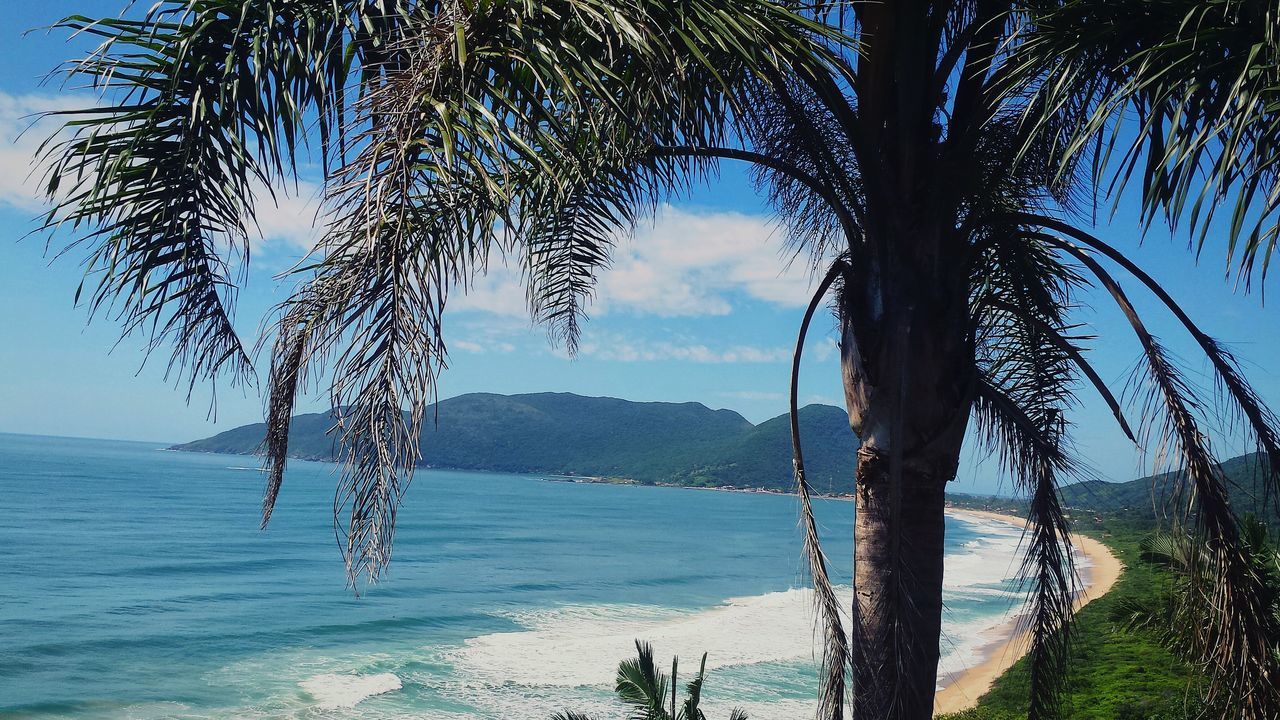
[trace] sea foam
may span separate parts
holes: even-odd
[[[636,638],[652,643],[660,657],[679,655],[691,663],[709,649],[708,668],[812,658],[816,646],[812,590],[793,589],[751,597],[730,599],[711,609],[688,613],[647,606],[608,605],[564,607],[514,615],[514,619],[527,629],[515,632],[493,633],[469,639],[450,657],[459,673],[496,684],[511,683],[534,687],[603,685],[612,683],[619,659],[634,656]]]
[[[531,688],[606,686],[612,683],[618,660],[633,656],[636,638],[652,643],[660,660],[679,654],[688,667],[709,650],[708,669],[769,663],[818,662],[821,647],[811,588],[796,589],[728,600],[710,609],[692,612],[637,605],[566,606],[507,615],[525,629],[472,637],[448,656],[457,673],[489,687],[514,684]],[[1014,559],[1022,531],[1005,523],[964,518],[966,523],[979,526],[982,536],[955,549],[946,557],[945,597],[948,607],[943,643],[943,672],[953,672],[975,663],[982,647],[990,643],[994,632],[1017,612],[1021,598],[1010,589],[1018,566]],[[976,603],[1001,605],[1005,613],[964,613],[964,608]],[[850,588],[837,588],[843,608],[850,607]]]
[[[380,673],[371,675],[325,674],[313,676],[299,683],[300,687],[315,699],[318,708],[328,710],[351,708],[369,697],[401,689],[402,683],[399,677],[392,673]]]

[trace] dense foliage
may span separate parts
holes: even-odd
[[[557,474],[626,479],[640,482],[794,490],[786,415],[755,425],[731,410],[712,410],[699,403],[643,403],[558,393],[520,395],[468,394],[441,401],[429,411],[438,421],[425,429],[421,442],[423,466],[505,472]],[[815,404],[801,410],[801,427],[813,444],[807,458],[812,487],[822,492],[851,492],[856,442],[843,409]],[[289,446],[292,457],[317,460],[338,459],[333,417],[323,413],[296,416],[290,426]],[[236,428],[206,439],[175,446],[180,450],[245,454],[259,451],[265,429],[261,423]]]
[[[1144,539],[1141,545],[1141,560],[1167,569],[1175,576],[1172,588],[1154,598],[1130,599],[1118,606],[1117,616],[1134,629],[1147,635],[1174,654],[1206,672],[1212,672],[1213,638],[1203,631],[1213,623],[1209,615],[1213,599],[1206,596],[1205,576],[1214,572],[1214,559],[1196,539],[1176,530],[1160,533]],[[1280,657],[1280,555],[1266,525],[1247,515],[1242,526],[1243,538],[1249,553],[1251,569],[1262,589],[1260,602],[1267,610],[1256,634],[1274,656]],[[1234,697],[1211,693],[1201,699],[1211,714],[1225,718],[1243,714]]]

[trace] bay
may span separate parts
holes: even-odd
[[[684,674],[692,672],[702,651],[708,653],[707,715],[715,718],[740,705],[756,720],[810,715],[817,689],[817,645],[798,528],[798,501],[790,496],[639,486],[564,483],[533,476],[430,470],[418,473],[400,511],[394,561],[385,579],[356,593],[348,588],[331,519],[337,466],[291,461],[275,515],[267,531],[257,529],[263,482],[255,458],[170,452],[155,444],[0,434],[0,575],[0,716],[7,718],[545,718],[560,708],[616,717],[609,687],[617,661],[633,654],[634,639],[653,641],[659,659],[679,653]],[[1014,587],[1016,527],[948,518],[944,668],[972,664],[984,634],[1018,605]],[[853,504],[820,499],[816,508],[836,582],[849,583]]]

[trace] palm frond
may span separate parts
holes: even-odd
[[[842,623],[839,602],[831,582],[812,507],[811,494],[806,478],[799,424],[798,391],[799,373],[807,331],[813,315],[833,285],[848,268],[847,262],[843,258],[832,265],[813,296],[802,320],[793,357],[789,401],[789,412],[794,474],[801,505],[801,520],[805,533],[804,550],[814,588],[815,602],[823,627],[824,645],[817,717],[821,720],[840,720],[843,716],[847,668],[851,659],[849,640]]]
[[[665,708],[670,681],[667,675],[658,669],[654,661],[652,646],[648,643],[636,640],[637,658],[622,661],[619,665],[615,686],[615,692],[622,701],[632,707],[632,719],[637,720],[671,720]]]
[[[1024,488],[1029,490],[1028,518],[1020,577],[1029,598],[1022,625],[1029,634],[1031,645],[1029,653],[1030,693],[1029,718],[1050,718],[1058,716],[1066,683],[1066,671],[1071,645],[1070,623],[1077,581],[1068,524],[1057,494],[1060,476],[1071,469],[1070,462],[1063,452],[1062,419],[1050,412],[1039,426],[1019,407],[997,389],[988,385],[979,394],[978,408],[980,423],[988,435],[988,443],[997,443],[1011,460]]]
[[[1238,426],[1248,434],[1261,452],[1267,457],[1269,488],[1271,494],[1280,493],[1280,422],[1245,379],[1235,356],[1218,341],[1206,334],[1191,319],[1184,310],[1156,280],[1116,249],[1095,236],[1056,219],[1038,215],[1018,215],[1019,219],[1032,222],[1070,237],[1114,262],[1142,283],[1174,316],[1198,344],[1213,367],[1222,405],[1232,410]]]
[[[282,485],[287,462],[290,428],[298,392],[306,374],[309,328],[297,318],[286,318],[278,335],[269,379],[266,419],[267,430],[264,442],[264,465],[268,474],[262,508],[261,529],[267,527]]]
[[[1113,397],[1066,335],[1065,317],[1072,307],[1072,292],[1082,284],[1081,276],[1055,258],[1050,245],[1014,236],[991,237],[973,272],[975,290],[972,303],[981,372],[975,408],[979,435],[1030,500],[1020,577],[1029,597],[1023,625],[1030,638],[1030,718],[1056,717],[1060,711],[1070,647],[1070,622],[1077,583],[1068,524],[1056,492],[1063,479],[1085,473],[1069,451],[1065,410],[1072,406],[1077,373],[1084,373],[1111,403],[1122,428],[1129,429]]]
[[[1118,399],[1072,339],[1065,334],[1070,328],[1054,328],[1041,319],[1032,315],[1028,315],[1017,307],[995,296],[987,296],[982,299],[981,303],[990,305],[991,309],[1008,314],[1017,318],[1019,322],[1025,323],[1035,330],[1042,341],[1052,345],[1069,359],[1091,384],[1109,408],[1125,436],[1136,444],[1137,440]]]
[[[1184,572],[1188,572],[1195,568],[1202,567],[1206,564],[1197,559],[1195,548],[1186,538],[1167,533],[1161,533],[1143,539],[1140,543],[1140,557],[1145,561],[1175,568]]]
[[[1172,588],[1158,595],[1140,600],[1128,599],[1115,609],[1115,617],[1132,629],[1149,634],[1167,649],[1191,663],[1212,666],[1212,661],[1205,660],[1214,650],[1205,646],[1202,628],[1215,624],[1214,610],[1207,592],[1215,577],[1213,552],[1194,535],[1176,531],[1157,534],[1144,539],[1141,546],[1143,560],[1171,569],[1173,577]],[[1260,589],[1259,603],[1271,610],[1259,629],[1261,641],[1280,654],[1280,558],[1270,543],[1266,526],[1250,515],[1243,519],[1241,535]],[[1269,705],[1265,701],[1251,704],[1227,693],[1207,698],[1211,705],[1205,710],[1218,716],[1263,717]]]
[[[1141,598],[1127,597],[1120,600],[1113,610],[1113,617],[1129,630],[1147,633],[1156,638],[1163,646],[1181,657],[1191,659],[1195,657],[1195,643],[1191,634],[1184,632],[1182,628],[1190,628],[1203,621],[1202,617],[1189,613],[1190,607],[1188,603],[1178,602],[1172,597],[1153,596]]]
[[[710,174],[714,159],[669,151],[650,137],[636,143],[630,127],[599,130],[614,143],[600,146],[595,135],[574,143],[576,156],[557,163],[555,173],[538,173],[521,188],[520,227],[515,230],[522,252],[531,312],[535,320],[547,326],[554,342],[563,342],[571,355],[576,352],[586,307],[593,292],[597,273],[608,266],[615,239],[633,229],[641,217],[654,215],[661,202]],[[721,130],[707,127],[701,142],[717,141]]]
[[[266,405],[266,437],[263,444],[264,462],[267,478],[263,502],[261,526],[265,529],[268,524],[282,485],[288,458],[290,427],[299,393],[304,391],[308,379],[320,375],[335,346],[355,320],[347,315],[351,303],[360,301],[355,291],[362,279],[358,272],[332,272],[307,282],[277,309]],[[265,343],[269,335],[264,334],[261,342]]]
[[[341,346],[332,387],[345,470],[337,498],[338,530],[352,577],[376,578],[389,559],[397,505],[417,465],[423,416],[434,395],[434,379],[446,361],[441,321],[447,296],[485,270],[493,250],[523,254],[534,314],[572,347],[594,274],[607,262],[612,230],[701,172],[703,165],[684,159],[653,160],[649,147],[691,140],[706,144],[720,139],[738,76],[800,57],[819,26],[771,2],[735,4],[735,21],[727,24],[723,0],[701,0],[679,9],[657,2],[622,5],[563,0],[531,9],[519,4],[447,4],[394,16],[365,62],[362,91],[347,121],[349,150],[325,187],[329,227],[318,249],[317,277],[344,289],[341,308],[328,313],[321,356]],[[272,457],[284,458],[282,423],[276,422]],[[683,32],[693,25],[704,28],[696,37]],[[640,170],[632,166],[641,157],[651,159]]]
[[[1041,92],[1048,110],[1034,121],[1041,126],[1058,123],[1066,156],[1094,153],[1095,182],[1106,185],[1109,174],[1116,198],[1132,179],[1140,182],[1144,222],[1163,217],[1172,225],[1185,224],[1198,248],[1204,247],[1220,206],[1228,209],[1226,257],[1247,283],[1258,266],[1264,274],[1280,233],[1280,123],[1273,109],[1280,94],[1280,49],[1274,5],[1259,0],[1191,0],[1096,2],[1073,0],[1066,2],[1028,3],[1029,26],[1018,51],[1023,72],[1041,77]]]
[[[291,171],[305,114],[317,120],[325,135],[331,127],[346,71],[342,56],[345,22],[337,3],[315,0],[282,0],[269,7],[247,0],[168,1],[158,3],[140,19],[68,17],[55,27],[101,39],[101,44],[86,57],[65,67],[70,81],[83,81],[102,95],[102,104],[49,114],[64,123],[60,131],[40,146],[40,160],[47,164],[45,190],[51,205],[44,229],[70,228],[80,236],[66,249],[86,251],[86,277],[76,295],[91,309],[117,315],[127,333],[138,331],[148,336],[150,352],[171,344],[168,369],[195,381],[227,375],[235,382],[253,379],[253,367],[232,324],[236,267],[248,262],[248,240],[254,229],[254,194]]]
[[[789,242],[800,252],[807,252],[815,266],[864,240],[861,181],[844,125],[818,97],[812,87],[792,76],[779,76],[768,83],[760,82],[747,87],[747,101],[754,111],[744,119],[745,132],[754,153],[769,160],[754,164],[757,188],[763,192],[780,216],[785,217]]]
[[[1275,714],[1277,698],[1268,689],[1280,674],[1276,655],[1266,644],[1263,631],[1269,610],[1262,605],[1263,594],[1244,549],[1237,520],[1228,501],[1227,483],[1216,464],[1207,437],[1200,431],[1195,412],[1198,405],[1190,387],[1170,361],[1164,348],[1146,327],[1122,288],[1088,252],[1065,241],[1059,246],[1082,263],[1090,271],[1118,305],[1141,342],[1149,389],[1147,417],[1158,418],[1159,447],[1171,447],[1184,465],[1177,494],[1186,499],[1186,511],[1206,544],[1211,581],[1201,587],[1212,620],[1201,628],[1198,641],[1210,670],[1210,702],[1226,701],[1238,706],[1244,717],[1264,719]]]
[[[676,720],[705,720],[705,716],[700,709],[701,694],[706,678],[706,667],[707,653],[704,652],[701,659],[698,674],[686,685],[686,699],[682,706],[680,713],[676,716]]]

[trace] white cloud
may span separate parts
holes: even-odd
[[[731,312],[734,290],[755,299],[788,307],[802,306],[807,302],[812,282],[804,261],[788,265],[780,227],[767,218],[735,212],[698,212],[665,206],[652,224],[638,228],[633,238],[619,242],[612,267],[602,274],[599,303],[607,312],[619,307],[636,313],[666,316],[722,315]]]
[[[97,103],[96,96],[82,93],[76,94],[39,93],[16,95],[0,91],[0,203],[34,215],[46,209],[43,191],[44,174],[37,164],[38,148],[59,125],[59,118],[40,118],[42,113],[88,107]],[[311,250],[321,234],[317,222],[317,210],[320,206],[320,185],[301,181],[276,189],[274,198],[264,185],[254,183],[255,216],[262,237],[251,238],[256,249],[261,247],[261,241],[286,243],[296,250]]]
[[[734,301],[743,296],[787,307],[803,306],[813,283],[802,261],[787,268],[779,228],[765,217],[725,211],[707,212],[669,207],[661,208],[656,218],[638,228],[632,237],[618,237],[612,266],[602,271],[594,302],[587,309],[592,314],[625,313],[666,317],[724,315],[732,312]],[[42,93],[20,95],[0,93],[0,203],[34,215],[42,211],[41,175],[34,162],[38,146],[57,127],[57,119],[35,121],[41,113],[89,106],[97,102],[94,95]],[[261,237],[251,238],[255,252],[271,248],[299,254],[313,249],[321,234],[321,185],[302,180],[276,189],[274,195],[258,183],[253,188],[256,221]],[[450,305],[457,311],[474,311],[510,317],[527,317],[526,291],[517,268],[497,263],[489,274],[478,279],[468,293],[454,292]]]
[[[818,362],[824,362],[837,356],[839,351],[839,340],[833,336],[827,336],[818,341],[817,347],[812,350],[812,355]]]
[[[702,363],[771,363],[786,362],[790,357],[790,350],[782,347],[773,348],[739,345],[716,349],[697,343],[675,343],[667,341],[645,342],[614,337],[604,341],[593,339],[582,344],[579,349],[579,356],[613,361],[632,362],[675,361]]]
[[[464,352],[474,354],[501,353],[505,354],[514,352],[516,349],[515,345],[509,342],[501,341],[484,343],[465,340],[452,340],[448,342],[449,350],[460,350]]]
[[[527,319],[507,318],[487,315],[460,318],[457,322],[449,322],[445,332],[446,345],[451,353],[484,354],[508,354],[523,350],[537,353],[547,346],[543,331],[534,328]]]
[[[813,283],[803,259],[789,265],[781,240],[783,234],[777,225],[765,217],[725,211],[703,212],[664,206],[654,221],[639,227],[632,238],[618,238],[611,266],[601,272],[594,300],[587,310],[593,314],[625,313],[665,317],[726,315],[732,312],[736,294],[784,307],[800,307],[807,303]],[[525,288],[517,272],[506,266],[496,266],[464,296],[458,295],[450,301],[453,308],[513,316],[526,316]]]
[[[809,394],[804,400],[804,404],[818,404],[827,405],[844,408],[844,401],[829,396],[818,394]]]
[[[257,185],[254,189],[254,213],[260,237],[252,240],[267,243],[275,241],[283,241],[296,250],[308,251],[315,247],[321,236],[321,217],[318,213],[321,205],[321,186],[315,183],[300,181],[295,184],[290,182],[287,188],[277,188],[273,196],[264,185]]]
[[[493,262],[487,274],[477,277],[465,293],[460,289],[451,292],[448,303],[450,310],[458,312],[477,311],[512,318],[529,319],[529,314],[526,289],[518,273],[505,263]]]
[[[42,113],[81,107],[93,100],[82,97],[54,94],[38,94],[16,95],[0,92],[0,202],[18,209],[34,213],[42,209],[42,184],[44,177],[36,166],[35,159],[40,145],[56,126],[56,121],[39,118]]]

